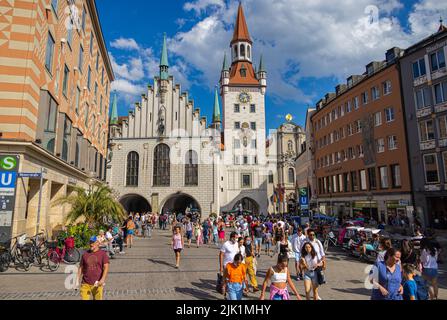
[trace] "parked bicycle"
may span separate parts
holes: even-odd
[[[80,251],[75,248],[75,242],[73,237],[69,237],[64,240],[64,245],[61,250],[58,246],[58,241],[51,242],[47,242],[48,254],[47,252],[48,260],[48,268],[52,271],[56,271],[59,267],[60,263],[64,263],[66,264],[73,265],[80,262],[81,256]]]
[[[323,245],[325,252],[327,252],[329,248],[329,246],[336,247],[338,246],[337,239],[337,238],[333,231],[329,231],[325,236],[324,240]]]
[[[4,243],[0,246],[0,272],[5,272],[12,266],[16,268],[16,269],[20,268],[27,272],[31,266],[31,258],[30,247],[26,245],[27,234],[22,234],[18,236],[10,239],[8,242]]]

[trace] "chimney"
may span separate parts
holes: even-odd
[[[402,49],[397,47],[393,47],[386,52],[386,61],[388,65],[389,65],[395,62],[395,60],[399,58],[403,54],[404,50]]]

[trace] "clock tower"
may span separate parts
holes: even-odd
[[[224,154],[225,172],[222,182],[227,185],[220,190],[227,190],[222,192],[221,202],[224,210],[233,210],[235,205],[242,206],[248,210],[267,214],[267,197],[265,184],[267,180],[265,151],[266,147],[265,98],[267,83],[267,75],[261,55],[258,71],[253,67],[253,44],[248,29],[242,5],[240,3],[238,11],[233,37],[230,44],[231,52],[231,64],[225,53],[220,82],[223,108],[223,119],[222,123],[225,153]],[[257,206],[256,210],[249,210]]]

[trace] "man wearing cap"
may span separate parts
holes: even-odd
[[[233,262],[234,258],[237,253],[239,253],[239,246],[237,240],[237,233],[233,231],[230,235],[230,239],[222,245],[219,256],[219,269],[221,274],[223,274],[224,268],[225,270],[227,264]]]
[[[81,259],[80,266],[78,273],[77,283],[79,284],[82,275],[82,281],[80,289],[81,299],[86,300],[103,300],[103,289],[109,269],[109,258],[106,252],[99,249],[100,244],[96,236],[90,237],[90,250],[84,253]]]

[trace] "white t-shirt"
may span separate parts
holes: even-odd
[[[113,238],[112,234],[108,231],[107,231],[105,236],[108,241],[114,240],[113,239]]]
[[[237,242],[233,243],[230,242],[232,241],[228,241],[224,243],[221,248],[220,251],[224,253],[223,262],[223,267],[225,268],[227,264],[233,262],[235,255],[240,252],[239,247]]]
[[[277,227],[284,228],[285,224],[283,221],[278,221],[277,225],[279,226]]]
[[[421,254],[421,261],[425,269],[438,269],[438,264],[437,262],[438,254],[436,250],[435,256],[432,256],[428,250],[424,249]]]
[[[317,268],[318,260],[317,256],[316,255],[313,259],[311,254],[307,254],[304,259],[305,259],[306,264],[308,268],[308,271],[312,271],[316,269]]]
[[[321,261],[324,256],[325,258],[325,255],[323,247],[321,243],[318,239],[314,239],[314,241],[313,242],[306,238],[307,242],[310,242],[314,248],[315,251],[317,255],[318,261]]]
[[[292,239],[292,247],[294,252],[299,253],[301,252],[303,246],[307,239],[305,235],[303,234],[300,236],[297,235],[299,234],[295,234]]]

